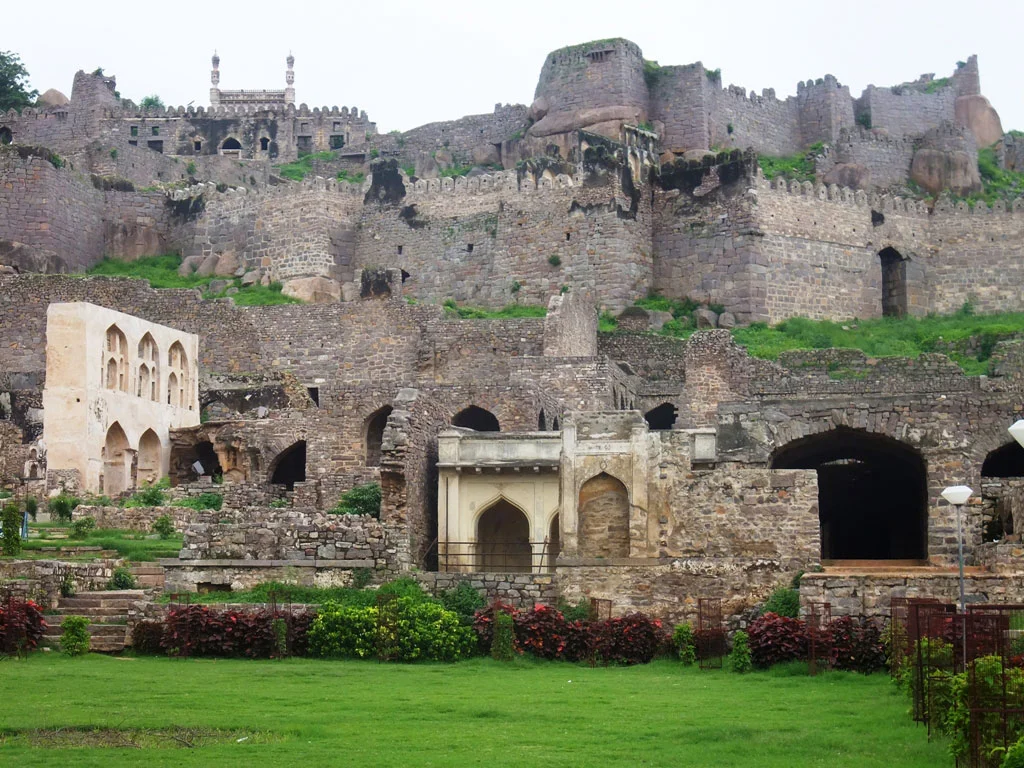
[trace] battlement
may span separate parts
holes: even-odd
[[[643,62],[643,55],[639,46],[623,38],[608,39],[592,41],[586,43],[564,47],[548,54],[544,65],[561,66],[591,61],[600,61],[608,54],[620,53]]]

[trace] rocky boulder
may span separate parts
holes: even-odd
[[[981,181],[976,158],[973,154],[962,151],[944,151],[935,149],[921,148],[914,153],[911,169],[911,179],[930,194],[937,194],[947,189],[958,195],[965,195],[981,190]]]
[[[871,185],[871,170],[861,164],[851,163],[840,163],[835,166],[823,177],[822,181],[826,184],[862,190],[868,190]]]
[[[1003,134],[1000,117],[986,97],[979,95],[958,96],[955,103],[955,119],[957,124],[969,128],[975,136],[979,147],[988,147],[1000,140]]]
[[[307,277],[293,279],[284,283],[281,291],[284,295],[310,303],[335,303],[341,301],[341,286],[338,282],[325,277]]]

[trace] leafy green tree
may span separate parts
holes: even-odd
[[[160,97],[154,93],[143,98],[140,103],[140,108],[145,109],[164,108],[164,103]]]
[[[34,103],[38,94],[38,90],[28,90],[28,74],[17,53],[0,51],[0,111],[5,111],[13,108],[19,110]]]

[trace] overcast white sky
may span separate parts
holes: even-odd
[[[530,104],[545,54],[558,47],[619,35],[638,43],[646,57],[667,65],[703,61],[708,68],[721,68],[724,81],[757,91],[773,86],[781,98],[795,93],[797,81],[833,74],[857,96],[867,84],[892,85],[931,71],[943,77],[972,52],[979,55],[983,91],[1002,116],[1004,129],[1024,129],[1024,104],[1021,95],[1024,0],[791,2],[606,0],[486,3],[391,0],[384,2],[235,1],[178,3],[47,1],[40,4],[7,2],[0,14],[0,49],[18,52],[30,73],[32,86],[43,91],[53,86],[70,96],[74,71],[99,67],[116,76],[122,96],[136,100],[155,92],[169,105],[208,105],[210,57],[215,47],[221,55],[221,88],[284,88],[285,55],[294,52],[297,101],[311,106],[359,106],[385,132],[492,110],[496,102]]]

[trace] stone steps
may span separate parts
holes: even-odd
[[[140,587],[153,588],[163,588],[165,583],[165,572],[163,567],[159,566],[135,566],[131,568],[131,572]]]
[[[62,631],[60,625],[66,616],[82,616],[89,620],[89,632],[91,639],[91,650],[98,652],[122,652],[128,643],[127,623],[129,610],[133,603],[145,597],[144,589],[95,592],[84,592],[68,598],[61,598],[56,609],[46,617],[48,625],[41,640],[42,645],[57,649]]]

